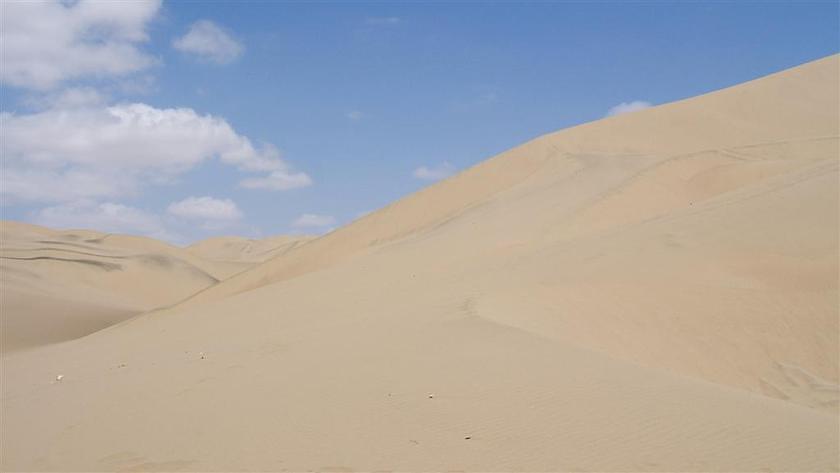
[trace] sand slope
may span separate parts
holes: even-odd
[[[822,471],[838,469],[838,130],[838,56],[834,56],[716,93],[572,128],[536,139],[325,236],[294,247],[167,310],[149,313],[79,340],[4,356],[2,465],[5,469],[70,470],[421,470]]]

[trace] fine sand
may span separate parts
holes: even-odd
[[[840,441],[838,413],[838,191],[840,58],[833,56],[725,90],[556,132],[536,139],[319,238],[296,241],[281,238],[266,247],[241,239],[213,239],[180,251],[196,260],[178,259],[209,275],[218,261],[254,265],[215,284],[200,284],[178,263],[159,281],[137,269],[136,284],[163,285],[190,297],[153,306],[165,306],[81,338],[4,353],[2,360],[2,466],[3,470],[532,471],[837,471]],[[106,271],[92,288],[130,300],[132,292],[115,290],[124,284]],[[32,271],[44,262],[18,261],[15,269]],[[92,292],[79,303],[105,305],[99,295]],[[31,278],[25,282],[34,291],[54,291]],[[51,268],[38,270],[51,283],[58,278]],[[63,261],[62,271],[90,271]],[[53,245],[36,254],[58,255]]]

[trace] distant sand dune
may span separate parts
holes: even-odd
[[[261,257],[269,257],[275,246],[289,245],[300,238],[276,238],[269,241],[257,241],[265,254],[239,254],[231,250],[222,258],[204,258],[190,250],[178,248],[149,238],[84,231],[57,231],[18,222],[1,222],[2,235],[0,249],[0,283],[2,287],[2,352],[79,338],[143,312],[173,304],[259,262]]]
[[[214,261],[223,261],[240,262],[244,264],[253,263],[260,263],[272,258],[283,254],[288,251],[313,239],[309,236],[277,236],[268,238],[256,240],[237,237],[219,237],[203,240],[188,247],[188,251],[203,258]]]
[[[837,471],[840,452],[838,413],[838,220],[840,56],[833,56],[718,92],[591,123],[537,138],[319,238],[264,251],[246,240],[223,239],[193,246],[188,251],[206,262],[248,252],[272,258],[204,289],[170,308],[149,312],[77,340],[4,355],[2,468],[12,470],[566,471]],[[32,265],[50,262],[28,262],[18,268],[21,279]]]

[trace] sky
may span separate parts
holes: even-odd
[[[258,237],[290,233],[320,234],[542,134],[618,113],[626,113],[730,86],[839,52],[838,2],[387,2],[62,1],[0,2],[0,211],[3,219],[30,222],[56,228],[91,228],[103,231],[144,235],[184,244],[215,235]]]

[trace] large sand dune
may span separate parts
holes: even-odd
[[[320,238],[282,249],[270,260],[223,281],[170,308],[151,312],[80,339],[3,356],[2,468],[9,470],[403,470],[821,471],[838,469],[838,160],[840,60],[834,56],[726,90],[557,132],[531,141]],[[192,250],[224,254],[219,244]]]

